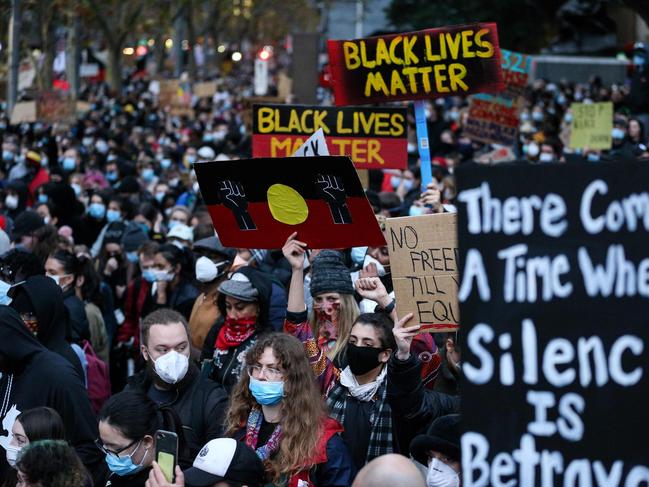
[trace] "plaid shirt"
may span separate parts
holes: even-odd
[[[322,393],[330,409],[330,416],[344,426],[344,413],[349,395],[348,389],[339,382],[340,371],[318,346],[309,324],[306,320],[299,323],[291,322],[292,313],[288,313],[284,326],[284,331],[298,338],[303,344],[311,366],[315,374]],[[394,451],[392,413],[390,406],[386,400],[387,392],[387,376],[376,393],[378,406],[370,418],[371,424],[370,440],[366,459],[369,461],[374,458]]]

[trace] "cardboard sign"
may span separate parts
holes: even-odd
[[[210,82],[204,82],[194,83],[193,88],[193,94],[198,97],[212,97],[216,93],[217,89],[217,83],[215,80]]]
[[[615,162],[594,164],[499,165],[495,166],[464,165],[457,168],[458,194],[458,236],[461,276],[459,294],[462,323],[459,340],[462,345],[462,486],[643,485],[649,480],[649,456],[647,452],[649,393],[649,329],[646,314],[649,292],[649,255],[646,247],[649,234],[649,166],[642,163]]]
[[[10,124],[15,125],[23,123],[31,123],[37,121],[37,116],[36,101],[29,101],[27,102],[20,102],[15,104],[12,111],[11,115]]]
[[[517,159],[516,155],[510,147],[501,147],[499,148],[481,155],[474,158],[475,162],[486,164],[495,164],[505,162],[512,162]]]
[[[519,115],[524,100],[523,95],[528,82],[531,69],[531,57],[526,55],[502,49],[501,52],[504,87],[504,91],[496,95],[480,94],[472,96],[470,100],[468,120],[466,125],[463,129],[462,134],[472,139],[480,142],[512,146],[516,144],[520,120]]]
[[[478,23],[476,24],[447,27],[400,34],[352,40],[328,40],[328,50],[336,105],[380,103],[389,101],[422,99],[482,92],[495,92],[503,89],[497,29],[495,23]]]
[[[45,91],[39,93],[36,105],[37,111],[37,120],[47,123],[68,122],[73,121],[76,117],[76,102],[72,99],[57,91]]]
[[[158,104],[161,107],[169,107],[171,115],[180,117],[184,116],[190,118],[194,118],[194,113],[191,104],[191,94],[188,83],[181,83],[180,80],[158,80],[159,85]]]
[[[356,246],[383,246],[385,242],[370,205],[365,195],[350,159],[346,157],[320,157],[311,157],[307,165],[302,158],[266,158],[198,163],[194,165],[203,198],[208,207],[215,228],[223,245],[230,247],[275,249],[283,246],[288,236],[294,231],[298,232],[298,239],[307,243],[310,248],[346,248]]]
[[[570,139],[569,145],[571,149],[584,148],[599,150],[604,150],[611,149],[612,145],[613,111],[613,102],[589,103],[575,103],[571,104],[571,109],[573,116]]]
[[[457,331],[459,324],[459,311],[457,299],[458,282],[456,220],[456,213],[444,213],[410,217],[391,218],[386,220],[386,226],[391,269],[396,301],[397,313],[400,318],[411,311],[414,315],[412,323],[422,325],[421,331],[430,332],[440,332]]]
[[[326,156],[330,156],[323,129],[320,128],[299,147],[291,157],[305,157]]]
[[[253,105],[253,157],[283,157],[292,155],[305,141],[311,135],[319,129],[323,130],[331,154],[335,155],[350,156],[356,167],[363,169],[405,169],[407,165],[407,121],[405,108],[396,108],[374,107],[370,108],[350,107],[343,108],[295,105]]]

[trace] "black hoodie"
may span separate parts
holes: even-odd
[[[2,374],[0,381],[0,417],[2,417],[2,430],[0,434],[0,445],[5,447],[11,439],[11,429],[17,415],[22,412],[37,407],[46,406],[55,409],[63,420],[67,437],[92,475],[97,479],[105,472],[103,458],[99,449],[93,444],[98,435],[97,426],[84,385],[69,362],[57,354],[48,350],[30,334],[16,311],[7,306],[0,306],[0,370]],[[5,473],[9,467],[4,455],[0,455],[0,478],[4,477]]]
[[[225,306],[225,294],[218,294],[217,303],[221,314],[217,322],[210,330],[205,340],[200,360],[204,363],[204,373],[218,383],[223,385],[229,393],[239,379],[245,366],[245,354],[249,348],[253,346],[261,332],[273,330],[269,321],[269,313],[272,290],[272,282],[269,276],[262,272],[249,266],[245,266],[235,271],[246,276],[252,285],[258,292],[259,314],[257,318],[256,332],[237,347],[232,347],[225,353],[215,354],[215,341],[224,322],[224,318],[227,314]]]
[[[34,310],[38,324],[37,340],[50,350],[59,354],[71,363],[83,381],[85,377],[82,365],[78,357],[66,340],[66,336],[70,336],[67,310],[64,304],[61,288],[50,277],[39,275],[28,278],[22,285],[16,287],[12,292],[13,299],[11,307],[21,313]]]

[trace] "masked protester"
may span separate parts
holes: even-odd
[[[82,225],[81,230],[76,236],[75,241],[79,244],[85,245],[89,247],[92,246],[99,236],[106,223],[106,208],[107,202],[101,193],[93,193],[90,197],[85,213],[81,218]]]
[[[245,355],[257,340],[262,332],[272,330],[267,320],[272,286],[269,278],[263,273],[250,267],[242,267],[227,280],[222,282],[218,288],[217,304],[221,317],[209,332],[205,341],[201,358],[203,362],[203,372],[230,391],[245,372]]]
[[[195,269],[195,277],[199,284],[201,291],[194,304],[189,322],[193,346],[198,349],[202,349],[206,337],[209,331],[221,316],[217,305],[218,287],[225,277],[232,263],[234,251],[223,247],[218,237],[213,236],[197,241],[193,247],[193,252],[196,258]]]
[[[293,234],[284,246],[283,251],[293,270],[289,296],[285,331],[297,337],[302,343],[332,416],[345,427],[343,436],[350,448],[356,468],[360,468],[367,462],[381,455],[399,452],[399,445],[396,441],[395,419],[387,399],[388,385],[386,365],[396,347],[392,330],[393,322],[383,313],[369,313],[358,315],[346,336],[339,335],[338,340],[345,344],[341,353],[332,361],[321,347],[306,320],[306,310],[303,293],[300,285],[303,280],[303,261],[306,245],[294,239]],[[453,399],[437,394],[439,411],[453,412]]]
[[[295,338],[282,333],[271,333],[262,336],[246,354],[245,360],[246,370],[232,393],[228,411],[225,435],[240,440],[253,449],[264,463],[269,485],[349,486],[355,473],[349,453],[340,435],[342,428],[339,423],[327,416],[323,402],[317,399],[318,394],[301,344]]]
[[[14,487],[17,481],[15,468],[18,458],[25,447],[34,442],[47,439],[58,440],[65,440],[65,434],[63,421],[58,413],[53,409],[46,407],[39,407],[25,411],[17,416],[15,421],[11,430],[11,440],[6,449],[6,455],[7,463],[14,469],[9,472],[5,481],[2,487]]]
[[[410,449],[414,458],[421,463],[428,466],[426,481],[426,487],[460,487],[461,483],[460,452],[460,439],[461,435],[459,414],[453,414],[437,418],[430,426],[425,434],[417,436],[411,443]]]
[[[19,313],[26,327],[38,341],[50,350],[55,352],[63,357],[73,366],[81,380],[85,381],[85,375],[81,362],[66,339],[69,334],[67,329],[69,325],[61,290],[52,279],[45,276],[32,276],[23,283],[15,287],[12,293],[12,299],[11,307]]]
[[[50,351],[37,341],[27,328],[16,311],[6,306],[0,306],[0,371],[3,375],[0,379],[0,396],[7,398],[0,410],[3,426],[7,431],[11,431],[17,416],[22,412],[38,407],[45,406],[56,410],[63,420],[68,439],[92,474],[101,477],[100,465],[101,457],[93,442],[97,435],[97,428],[86,390],[81,380],[69,362],[56,353]],[[0,462],[0,477],[4,477],[9,467],[3,458]]]
[[[74,449],[66,442],[61,440],[40,440],[27,446],[17,462],[17,487],[31,487],[35,486],[50,487],[58,486],[65,487],[79,486],[88,487],[92,486],[92,481]]]
[[[222,387],[202,376],[197,366],[189,360],[190,352],[190,339],[187,322],[183,316],[177,312],[169,309],[158,309],[144,318],[141,325],[141,352],[146,364],[146,368],[129,379],[127,389],[142,392],[159,405],[172,408],[180,418],[187,443],[190,457],[194,457],[205,443],[211,439],[221,436],[227,396]]]
[[[98,259],[98,269],[104,282],[109,285],[114,298],[114,304],[116,308],[122,308],[127,282],[127,275],[128,261],[123,250],[122,240],[126,231],[127,225],[121,221],[108,224],[103,240],[103,244]]]
[[[172,244],[165,244],[160,246],[154,260],[154,281],[152,285],[154,307],[159,308],[167,307],[175,309],[188,319],[195,300],[199,293],[194,284],[194,262],[190,251]]]
[[[64,303],[69,315],[70,325],[70,338],[77,343],[85,339],[90,341],[90,330],[83,303],[76,295],[76,282],[80,269],[80,264],[76,256],[67,250],[59,249],[52,253],[47,259],[45,265],[45,273],[62,289]]]
[[[105,485],[112,487],[144,487],[155,456],[155,432],[160,429],[176,433],[179,437],[179,454],[186,449],[182,427],[176,414],[170,408],[160,408],[149,398],[140,392],[124,391],[109,398],[99,412],[99,437],[96,444],[105,456],[105,461],[111,473]]]

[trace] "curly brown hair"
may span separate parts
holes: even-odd
[[[281,404],[281,420],[282,436],[278,453],[265,464],[267,474],[276,482],[282,474],[289,476],[311,466],[308,462],[316,453],[326,413],[325,406],[316,384],[312,370],[302,344],[297,338],[283,333],[269,333],[261,336],[253,347],[248,350],[245,358],[246,366],[257,364],[259,359],[267,348],[271,348],[284,373],[284,399]],[[230,404],[227,412],[225,436],[233,436],[245,427],[251,410],[260,407],[250,392],[248,374],[244,372],[232,392]]]
[[[17,463],[18,470],[24,474],[31,484],[38,484],[44,487],[76,487],[83,486],[87,479],[87,473],[81,461],[72,447],[62,440],[41,440],[29,444],[22,452]]]

